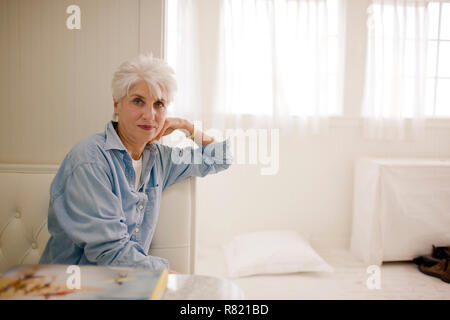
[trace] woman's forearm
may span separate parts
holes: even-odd
[[[207,145],[214,142],[214,138],[209,136],[205,134],[201,131],[196,129],[193,124],[189,121],[187,120],[183,120],[182,129],[186,130],[189,134],[191,139],[195,141],[193,142],[200,143],[200,141],[202,145]]]

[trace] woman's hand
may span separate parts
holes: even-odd
[[[171,133],[175,130],[180,129],[186,130],[188,132],[192,135],[194,131],[194,125],[188,121],[184,119],[180,118],[168,117],[170,118],[166,118],[163,127],[156,137],[155,137],[148,142],[150,144],[159,139],[163,136],[167,135]],[[195,137],[191,137],[196,141],[201,141],[201,145],[206,145],[214,142],[214,138],[207,135],[200,131],[195,131]]]
[[[153,138],[148,142],[149,144],[155,141],[160,139],[161,137],[169,134],[178,129],[184,129],[184,121],[186,120],[179,118],[169,117],[165,119],[165,121],[163,127],[156,137]]]

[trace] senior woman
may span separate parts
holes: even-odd
[[[194,132],[194,127],[189,121],[179,118],[166,118],[167,107],[173,99],[176,88],[176,83],[172,69],[162,60],[146,55],[142,55],[121,65],[114,75],[112,85],[115,120],[108,123],[105,132],[93,135],[77,143],[65,157],[51,185],[48,218],[48,229],[51,236],[40,260],[40,264],[76,264],[124,266],[154,269],[169,269],[169,262],[164,258],[147,255],[157,223],[162,191],[169,186],[189,176],[203,176],[227,169],[231,162],[228,140],[219,143],[201,132]],[[185,152],[194,155],[192,147],[173,148],[157,143],[159,138],[177,129],[187,130],[194,141],[201,141],[202,161],[182,161],[174,158]]]

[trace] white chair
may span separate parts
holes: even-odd
[[[0,273],[15,265],[22,264],[37,264],[50,236],[47,227],[47,220],[50,185],[57,171],[58,166],[40,165],[22,165],[0,164]],[[189,178],[169,187],[163,192],[159,219],[149,254],[162,257],[168,259],[171,269],[184,274],[194,273],[195,249],[194,191],[195,183],[194,178]]]

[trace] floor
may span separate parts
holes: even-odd
[[[220,247],[198,247],[196,269],[196,274],[213,276],[230,279],[243,290],[245,299],[282,299],[291,300],[314,299],[334,299],[341,300],[380,299],[401,300],[417,299],[421,300],[426,299],[450,300],[450,285],[440,279],[425,275],[418,271],[417,266],[412,262],[384,262],[380,269],[380,289],[369,289],[367,283],[371,274],[367,272],[367,267],[350,253],[347,248],[325,249],[315,248],[318,254],[334,268],[334,273],[297,273],[281,275],[262,275],[238,278],[231,278],[227,276],[226,262]]]

